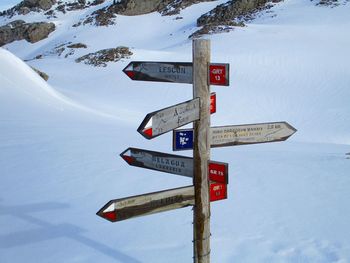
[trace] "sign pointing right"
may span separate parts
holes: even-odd
[[[211,147],[220,147],[240,145],[263,143],[282,141],[287,139],[297,131],[295,128],[286,122],[272,122],[270,123],[249,124],[241,125],[219,126],[215,127],[211,127]],[[176,151],[193,149],[193,129],[179,129],[173,131],[173,150]]]

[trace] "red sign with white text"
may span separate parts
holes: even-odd
[[[212,94],[211,92],[210,99],[210,114],[216,113],[216,94],[214,91]]]
[[[210,64],[209,69],[209,81],[210,85],[216,85],[225,86],[229,86],[229,64]]]
[[[210,202],[212,202],[220,200],[227,199],[227,186],[226,184],[214,183],[215,184],[210,184]]]
[[[210,161],[209,164],[208,170],[209,176],[209,180],[219,183],[228,184],[228,164],[226,163],[216,162]]]

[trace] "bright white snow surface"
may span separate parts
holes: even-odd
[[[182,19],[151,14],[137,17],[116,17],[117,25],[104,28],[89,26],[74,28],[70,26],[93,11],[73,12],[52,19],[58,27],[50,38],[34,44],[21,41],[6,45],[0,52],[0,263],[33,262],[112,262],[137,263],[192,262],[192,210],[186,208],[120,222],[113,224],[96,216],[96,211],[112,199],[183,186],[191,185],[191,179],[128,166],[118,155],[128,147],[134,147],[171,153],[171,135],[167,134],[148,141],[137,133],[136,129],[147,113],[191,99],[192,93],[191,85],[144,82],[133,82],[120,71],[132,60],[175,61],[191,61],[191,41],[186,37],[196,29],[194,20],[223,0],[193,6],[181,12]],[[344,153],[350,152],[350,3],[333,8],[316,7],[314,2],[303,0],[281,2],[243,28],[237,28],[233,32],[210,36],[213,62],[230,63],[230,87],[211,87],[217,94],[217,112],[212,118],[212,125],[223,125],[275,121],[287,121],[299,131],[286,142],[258,145],[218,148],[212,150],[211,159],[229,163],[228,200],[212,203],[211,230],[211,262],[350,262],[350,161]],[[74,62],[75,58],[86,53],[120,45],[130,46],[134,54],[131,59],[109,64],[107,68],[95,68]],[[86,43],[89,49],[80,51],[67,59],[52,54],[40,60],[30,60],[30,64],[50,74],[49,85],[40,79],[21,59],[30,59],[40,54],[49,52],[57,45],[69,41]],[[36,14],[20,18],[29,21],[41,21],[43,16]],[[9,22],[1,17],[0,24]],[[190,156],[191,152],[180,153]]]

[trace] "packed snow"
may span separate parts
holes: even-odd
[[[131,60],[166,61],[191,61],[192,43],[187,37],[196,30],[195,19],[225,0],[193,5],[180,13],[181,20],[154,13],[136,17],[117,16],[115,26],[99,28],[89,25],[75,28],[70,27],[93,10],[63,14],[49,19],[57,24],[57,29],[49,38],[34,44],[19,40],[0,49],[0,263],[24,262],[112,262],[135,263],[192,262],[192,209],[185,208],[124,221],[113,224],[95,215],[100,208],[113,199],[190,185],[192,179],[128,166],[118,155],[129,147],[172,153],[172,134],[166,134],[151,140],[146,140],[135,131],[147,113],[191,99],[192,95],[191,85],[148,82],[133,82],[121,71]],[[211,160],[229,163],[228,199],[211,204],[211,261],[220,263],[243,262],[350,262],[349,224],[350,220],[350,156],[345,154],[350,152],[350,51],[350,3],[331,8],[315,6],[315,2],[304,0],[286,0],[248,23],[247,27],[237,28],[229,33],[207,36],[211,41],[211,58],[213,62],[230,63],[230,87],[211,86],[217,95],[217,113],[211,117],[212,126],[282,121],[286,121],[299,130],[286,142],[211,149]],[[74,59],[87,53],[117,46],[128,46],[135,55],[101,69],[75,63]],[[66,58],[51,52],[56,46],[70,41],[84,43],[89,47]],[[0,25],[19,18],[29,21],[40,21],[46,17],[38,13],[9,19],[0,18]],[[50,76],[47,84],[27,64],[44,71]],[[40,54],[48,54],[42,59],[32,59]],[[191,152],[187,151],[180,154],[190,156]]]

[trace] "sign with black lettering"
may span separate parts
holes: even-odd
[[[147,114],[137,131],[147,139],[151,139],[165,133],[199,119],[200,106],[200,102],[199,98],[198,98],[160,110]]]
[[[185,207],[192,206],[195,204],[194,193],[194,186],[187,186],[185,187],[177,188],[130,197],[111,200],[98,211],[97,215],[111,222],[116,222],[136,217],[148,215],[162,212]],[[210,185],[210,202],[226,199],[227,197],[227,186],[223,184],[214,183]]]
[[[169,82],[178,83],[183,83],[192,84],[192,63],[184,62],[161,62],[133,61],[128,64],[123,70],[126,75],[133,80],[144,81]]]
[[[187,177],[193,177],[193,158],[184,156],[175,155],[135,148],[128,148],[119,155],[129,164],[129,165],[144,168],[163,172],[180,175]]]
[[[189,62],[162,62],[140,61],[132,61],[122,70],[130,79],[138,81],[146,81],[165,82],[180,83],[193,84],[193,64]],[[229,64],[221,63],[214,63],[209,65],[209,81],[210,85],[229,86]]]
[[[120,155],[129,165],[152,170],[168,173],[179,175],[187,177],[193,177],[193,158],[185,156],[176,155],[153,151],[135,148],[130,147],[121,153]],[[228,184],[228,164],[226,163],[211,161],[210,160],[208,165],[209,173],[209,180],[215,182]]]
[[[110,201],[97,212],[97,215],[103,218],[112,222],[120,221],[132,218],[161,212],[194,205],[194,186],[188,186],[186,187],[178,188],[135,196],[124,198],[112,200]]]
[[[295,128],[286,122],[274,122],[270,123],[263,123],[255,124],[237,125],[221,126],[211,127],[210,134],[211,132],[211,147],[222,147],[229,146],[253,144],[274,142],[287,140],[291,136],[297,131]],[[173,150],[176,151],[193,149],[193,142],[189,142],[189,138],[193,139],[193,129],[178,129],[173,131]]]

